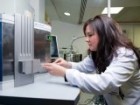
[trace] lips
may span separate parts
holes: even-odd
[[[91,44],[87,44],[90,46],[91,46]]]

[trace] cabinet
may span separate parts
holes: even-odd
[[[140,48],[140,25],[134,25],[134,40],[133,38],[134,42],[134,46],[135,45]]]
[[[128,23],[124,23],[126,24],[121,24],[123,31],[125,32],[127,33],[125,33],[130,40],[134,43],[134,45],[140,48],[140,23],[135,24],[137,23],[134,24],[130,23],[132,24]]]

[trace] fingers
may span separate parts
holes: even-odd
[[[64,76],[66,68],[63,67],[55,63],[44,63],[43,65],[42,63],[42,67],[43,67],[47,70],[45,71],[49,71],[47,72],[53,75],[60,76]]]
[[[47,70],[49,74],[53,75],[57,75],[57,71],[58,71],[56,66],[58,65],[54,63],[45,63],[41,65],[46,69],[46,72]]]
[[[50,66],[52,64],[50,63],[43,63],[40,65],[45,66]]]
[[[55,60],[54,63],[60,63],[62,60],[62,58],[59,58]]]
[[[65,61],[61,58],[59,58],[54,62],[53,63],[59,64],[57,65],[63,66],[64,62]]]
[[[41,66],[43,67],[50,66],[52,64],[50,63],[42,63]]]
[[[43,63],[45,64],[41,64],[43,68],[44,68],[49,72],[52,68],[51,63]]]

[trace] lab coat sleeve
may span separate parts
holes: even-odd
[[[80,88],[84,91],[96,94],[103,94],[108,93],[119,87],[124,83],[130,79],[134,72],[137,60],[137,59],[133,51],[131,50],[126,50],[128,51],[123,51],[119,52],[117,57],[114,57],[111,63],[107,68],[105,72],[101,74],[88,74],[82,73],[79,71],[72,69],[67,70],[66,75],[66,77],[69,83],[72,85],[76,86]]]
[[[93,72],[97,69],[96,68],[93,61],[90,56],[87,56],[85,59],[80,62],[76,63],[78,62],[68,62],[71,63],[72,67],[72,69],[74,69],[78,70],[82,72],[88,73]]]

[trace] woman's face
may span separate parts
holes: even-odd
[[[97,48],[99,41],[99,37],[96,31],[93,30],[90,26],[91,25],[87,25],[85,32],[85,39],[88,45],[90,50],[92,51],[96,51],[97,49]]]

